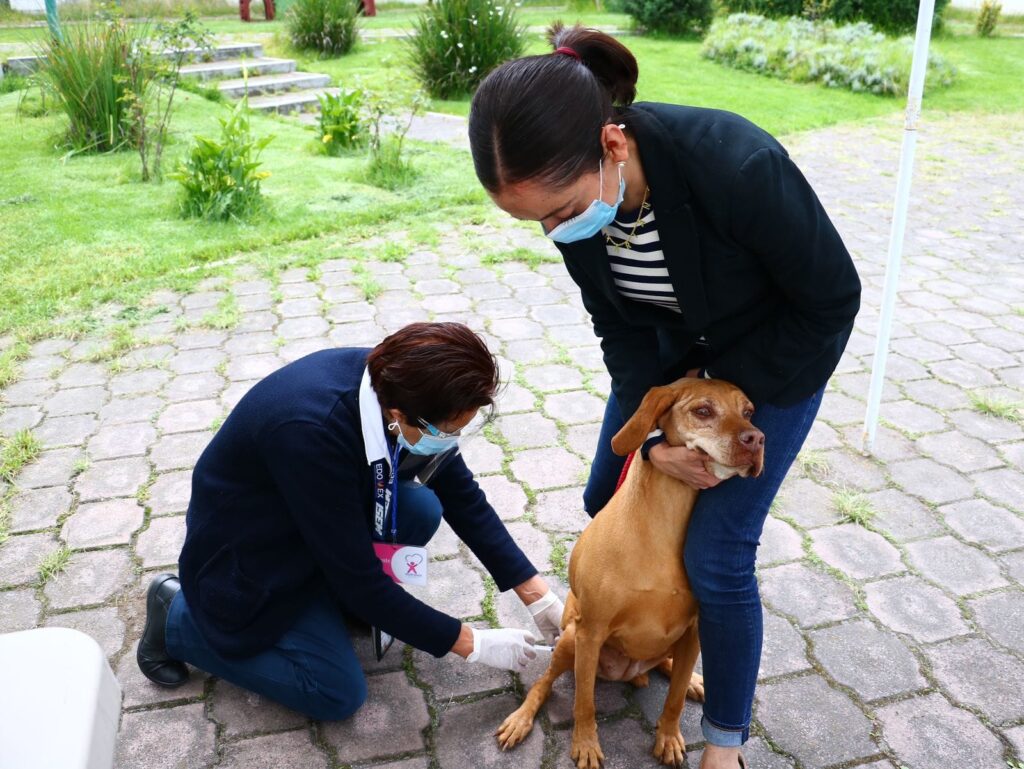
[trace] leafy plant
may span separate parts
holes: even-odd
[[[906,94],[912,60],[912,43],[906,39],[893,40],[874,30],[870,24],[863,22],[839,26],[832,20],[814,22],[799,18],[776,20],[750,14],[735,14],[714,22],[704,42],[701,55],[731,67],[798,82],[819,82],[827,86],[886,95]],[[955,70],[939,54],[931,53],[928,62],[930,85],[950,85],[955,77]]]
[[[368,101],[370,130],[369,137],[369,158],[366,170],[366,179],[370,184],[390,190],[398,189],[409,184],[417,175],[410,162],[403,157],[404,140],[417,114],[423,110],[428,102],[423,93],[416,93],[409,104],[403,105],[385,94],[375,93],[370,94]],[[403,107],[408,110],[405,115],[401,115]],[[389,127],[394,128],[390,133],[385,133]]]
[[[28,88],[30,84],[30,80],[24,76],[7,74],[0,79],[0,95]]]
[[[301,50],[315,50],[325,55],[341,55],[349,52],[358,41],[358,0],[296,0],[288,9],[286,14],[289,39],[294,47]]]
[[[632,17],[637,26],[644,31],[672,35],[701,35],[706,32],[711,23],[713,15],[712,0],[624,0],[623,10]]]
[[[409,52],[414,73],[426,91],[433,97],[448,98],[472,93],[487,74],[503,62],[521,56],[526,46],[526,29],[519,23],[514,4],[510,2],[502,4],[495,0],[438,0],[424,7],[413,24],[413,33],[409,39]]]
[[[364,145],[367,139],[367,122],[361,113],[365,100],[365,93],[359,89],[343,89],[336,95],[327,93],[317,96],[321,107],[317,131],[320,144],[328,155],[337,155],[343,152]]]
[[[979,36],[984,37],[992,37],[995,33],[1002,8],[1000,3],[995,0],[983,0],[979,10],[976,25],[976,30]]]
[[[64,141],[74,151],[111,151],[137,145],[138,140],[138,125],[130,94],[138,94],[140,99],[145,99],[150,73],[137,63],[142,56],[147,29],[145,25],[128,24],[123,19],[112,18],[104,21],[93,21],[67,27],[61,43],[50,37],[37,51],[43,62],[38,77],[69,119]]]
[[[261,190],[261,181],[269,176],[268,172],[258,170],[260,166],[259,155],[274,137],[254,138],[251,133],[247,110],[247,100],[243,99],[233,108],[229,117],[220,119],[222,128],[220,140],[197,136],[185,160],[181,162],[177,171],[169,176],[183,185],[181,211],[184,216],[211,220],[248,219],[265,206]]]
[[[196,51],[205,52],[212,49],[213,37],[209,30],[199,22],[194,12],[189,9],[178,22],[158,24],[153,43],[140,47],[128,58],[129,73],[124,76],[129,87],[121,98],[129,105],[136,149],[140,157],[142,181],[149,181],[151,173],[160,179],[162,157],[170,121],[172,104],[181,80],[181,67]],[[136,91],[131,84],[141,84],[142,90]]]

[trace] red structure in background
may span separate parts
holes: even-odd
[[[366,16],[376,16],[375,0],[359,0],[359,12]],[[240,17],[242,21],[249,22],[251,21],[250,5],[252,0],[239,0],[240,8]],[[266,21],[273,21],[275,17],[275,11],[274,0],[263,0]]]
[[[242,21],[251,22],[250,7],[251,0],[239,0],[240,6],[240,17]],[[263,0],[266,21],[272,21],[275,17],[275,11],[274,0]]]

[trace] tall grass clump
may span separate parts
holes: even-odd
[[[517,17],[515,6],[510,2],[500,3],[495,0],[436,0],[424,8],[413,23],[413,33],[409,40],[411,63],[415,74],[428,94],[436,98],[451,98],[472,93],[490,71],[504,62],[522,56],[526,43],[526,30]]]
[[[995,34],[1001,11],[1001,4],[993,0],[984,0],[979,9],[976,25],[976,31],[980,37],[991,37]]]
[[[63,43],[50,38],[37,51],[42,60],[39,76],[45,89],[52,94],[57,106],[69,119],[64,141],[68,147],[77,152],[103,152],[137,146],[138,128],[132,105],[132,94],[140,94],[145,99],[149,76],[144,68],[134,65],[142,54],[147,30],[145,25],[128,24],[122,18],[104,21],[93,21],[65,27]]]
[[[273,137],[254,138],[251,133],[247,111],[247,100],[242,99],[233,109],[229,117],[219,119],[222,127],[220,139],[214,139],[198,136],[176,172],[169,176],[182,185],[181,212],[185,218],[199,218],[216,221],[237,220],[249,220],[265,206],[260,182],[269,176],[268,172],[260,171],[260,154]]]
[[[799,18],[775,20],[748,14],[735,14],[715,20],[704,42],[701,55],[730,67],[797,82],[818,82],[829,87],[886,95],[906,94],[913,55],[913,42],[910,38],[888,39],[865,22],[839,26],[832,20],[815,21]],[[938,54],[930,53],[928,67],[928,81],[931,86],[952,84],[956,71]]]
[[[290,43],[296,48],[302,50],[314,50],[325,56],[334,56],[346,54],[354,47],[358,38],[358,0],[297,0],[288,8],[286,16]]]

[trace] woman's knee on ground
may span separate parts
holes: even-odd
[[[306,715],[315,720],[328,721],[344,720],[353,715],[367,700],[367,684],[362,672],[339,669],[336,673],[328,676],[318,676],[315,687],[307,696],[305,706],[299,709]]]

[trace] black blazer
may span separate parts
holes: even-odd
[[[624,419],[633,414],[648,389],[681,376],[687,368],[704,365],[714,377],[735,382],[755,402],[786,406],[808,397],[827,381],[842,355],[860,304],[860,282],[851,257],[811,187],[781,145],[767,133],[738,115],[718,110],[639,102],[618,115],[636,140],[670,277],[683,314],[621,297],[614,283],[603,234],[580,242],[557,245],[592,317]],[[708,341],[706,350],[693,344],[702,336]]]
[[[386,576],[372,548],[374,483],[361,428],[358,393],[369,349],[342,348],[319,351],[289,364],[257,383],[239,402],[201,456],[193,473],[186,539],[178,562],[182,589],[197,625],[207,642],[223,656],[244,657],[267,649],[291,626],[314,598],[326,590],[345,611],[437,657],[447,653],[458,637],[462,622],[421,602]],[[427,485],[439,496],[445,520],[491,573],[500,591],[514,587],[537,573],[493,510],[459,454],[443,462]]]

